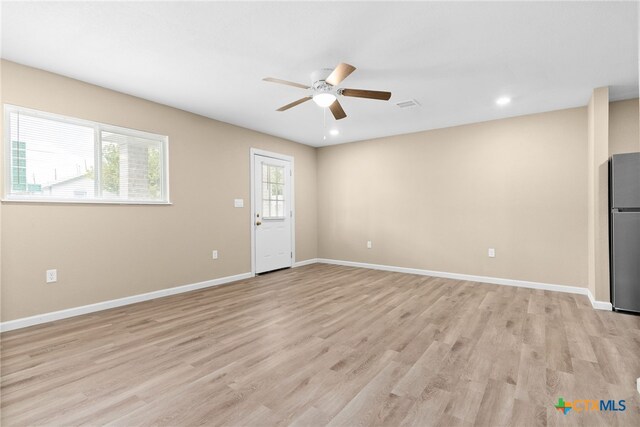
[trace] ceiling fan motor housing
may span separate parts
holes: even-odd
[[[324,81],[317,81],[313,83],[312,88],[313,93],[316,94],[327,93],[336,94],[336,91],[334,87]]]

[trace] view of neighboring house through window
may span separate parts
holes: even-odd
[[[267,219],[284,219],[285,215],[284,210],[284,196],[285,176],[284,167],[275,165],[263,164],[262,169],[263,218]]]
[[[5,123],[9,130],[6,143],[10,148],[7,156],[10,160],[6,178],[5,197],[9,200],[80,201],[134,203],[168,203],[168,196],[166,176],[167,137],[159,135],[10,106],[5,106]]]

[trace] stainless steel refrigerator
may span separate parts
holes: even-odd
[[[610,161],[610,192],[609,196],[611,212],[610,217],[611,293],[613,309],[640,313],[640,153],[613,155]]]

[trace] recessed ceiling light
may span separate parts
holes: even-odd
[[[509,104],[511,102],[511,98],[506,96],[504,96],[497,99],[496,102],[497,105],[502,106]]]
[[[337,129],[331,129],[329,133],[333,136],[337,136],[339,134],[339,130]]]

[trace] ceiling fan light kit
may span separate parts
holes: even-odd
[[[376,91],[356,89],[340,88],[335,87],[357,69],[351,65],[345,63],[341,63],[333,69],[321,69],[312,73],[311,78],[312,82],[312,86],[307,86],[297,83],[270,77],[263,79],[264,81],[287,85],[307,90],[310,92],[308,96],[295,101],[280,108],[276,111],[285,111],[303,103],[311,99],[320,107],[330,109],[335,119],[338,120],[345,118],[346,114],[342,108],[338,100],[338,96],[345,96],[388,101],[391,96],[391,92]]]
[[[337,98],[334,94],[330,93],[320,93],[313,95],[313,101],[319,106],[324,108],[328,107],[335,102]]]
[[[329,107],[332,103],[336,101],[337,97],[334,90],[333,86],[329,84],[324,80],[316,80],[311,86],[313,93],[312,99],[317,105],[324,108]],[[320,78],[317,73],[312,74],[312,79],[316,78]]]

